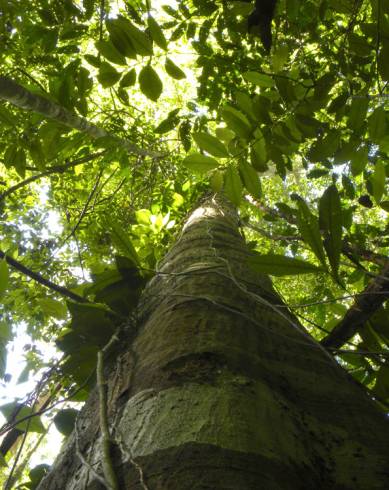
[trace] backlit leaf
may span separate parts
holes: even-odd
[[[186,78],[186,74],[169,58],[167,58],[165,64],[165,69],[168,74],[168,75],[177,80],[182,80],[180,79]]]
[[[242,183],[238,172],[236,168],[232,166],[229,166],[225,174],[224,189],[227,196],[231,201],[234,205],[238,206],[240,204],[242,192]]]
[[[253,251],[253,255],[248,259],[250,267],[257,272],[277,276],[298,275],[302,274],[322,272],[324,270],[306,261],[282,255],[271,254],[263,255]]]
[[[337,277],[339,265],[342,243],[342,211],[340,199],[338,191],[335,185],[332,185],[326,189],[319,201],[319,222],[320,228],[324,235],[324,245],[334,276]]]
[[[203,155],[199,153],[193,153],[185,158],[183,161],[184,166],[185,166],[190,170],[194,172],[202,174],[207,172],[219,166],[219,164],[217,160],[211,157]]]
[[[224,144],[216,138],[208,133],[203,132],[193,133],[193,138],[201,149],[205,151],[213,156],[218,157],[225,158],[229,156],[229,154]]]
[[[149,65],[143,67],[139,74],[138,81],[139,79],[140,88],[144,95],[153,101],[157,101],[163,90],[163,85],[156,71]]]

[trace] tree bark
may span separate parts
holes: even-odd
[[[162,154],[140,148],[128,141],[120,138],[88,121],[84,118],[73,113],[61,106],[40,95],[31,92],[8,77],[4,76],[0,76],[0,99],[5,100],[14,105],[25,110],[36,112],[47,118],[52,119],[66,126],[84,133],[95,139],[108,137],[114,140],[127,151],[131,153],[144,156],[161,157]]]
[[[236,212],[221,196],[206,199],[189,217],[178,240],[161,264],[159,272],[148,285],[142,298],[136,338],[123,346],[123,351],[107,366],[108,412],[114,444],[112,459],[121,489],[176,490],[284,490],[288,489],[381,490],[389,488],[389,429],[386,417],[364,391],[298,323],[274,291],[268,277],[259,275],[248,268],[246,262],[249,253],[239,232]],[[52,471],[39,486],[39,490],[88,490],[104,488],[101,478],[101,437],[96,419],[98,411],[98,394],[93,391],[78,419],[77,434],[70,436]]]

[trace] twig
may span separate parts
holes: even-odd
[[[22,187],[27,185],[46,176],[50,175],[54,173],[59,173],[63,172],[68,169],[89,161],[104,155],[105,151],[95,153],[75,160],[62,165],[55,166],[51,167],[45,171],[38,174],[30,177],[12,186],[1,194],[0,195],[0,201]]]

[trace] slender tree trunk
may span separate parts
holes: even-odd
[[[134,341],[116,359],[108,376],[108,409],[112,435],[116,445],[112,459],[118,477],[120,489],[177,490],[211,489],[250,490],[322,489],[353,490],[383,490],[389,488],[389,432],[387,419],[363,391],[317,342],[307,335],[273,290],[270,280],[251,271],[246,264],[248,252],[238,230],[237,217],[231,206],[221,197],[210,197],[190,216],[179,239],[161,264],[160,271],[146,288],[142,301],[138,332]],[[78,435],[72,435],[49,476],[41,484],[38,490],[94,489],[105,488],[93,472],[101,473],[100,437],[97,420],[97,394],[93,392],[78,421]]]
[[[80,116],[72,112],[42,96],[31,92],[19,84],[8,77],[4,76],[0,76],[0,99],[5,100],[14,105],[25,110],[36,112],[47,118],[52,119],[66,126],[84,133],[94,139],[108,137],[114,140],[128,152],[143,156],[160,157],[162,154],[140,148],[136,146],[127,140],[119,138],[113,134],[99,127]]]

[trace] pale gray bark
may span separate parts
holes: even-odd
[[[159,153],[143,149],[138,147],[127,140],[119,138],[116,136],[90,122],[84,118],[73,113],[61,106],[40,95],[33,93],[8,77],[4,76],[0,76],[0,98],[22,109],[38,113],[49,119],[52,119],[66,126],[84,133],[95,139],[104,137],[108,137],[116,141],[122,147],[130,153],[143,156],[160,157]]]

